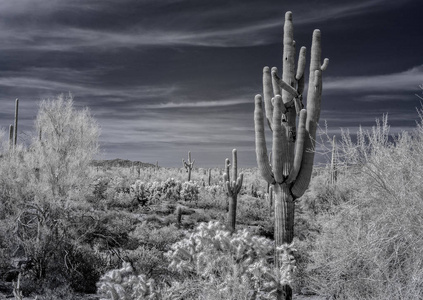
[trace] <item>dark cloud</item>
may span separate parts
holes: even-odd
[[[47,1],[18,0],[0,2],[0,84],[1,126],[5,131],[13,120],[14,98],[21,98],[21,131],[31,131],[39,100],[71,92],[78,107],[88,106],[102,127],[101,141],[105,158],[125,158],[178,166],[188,150],[196,153],[198,163],[205,166],[220,166],[234,147],[238,149],[240,162],[246,166],[255,166],[253,119],[253,96],[261,91],[262,66],[280,66],[284,11],[291,10],[294,16],[295,38],[298,44],[310,48],[312,29],[318,28],[322,30],[323,56],[330,58],[330,65],[325,73],[321,123],[326,120],[329,132],[340,134],[340,127],[372,126],[375,119],[387,112],[394,128],[412,128],[418,116],[415,111],[422,82],[423,62],[420,55],[423,51],[420,1],[367,0],[341,1],[297,1],[255,0],[233,1],[143,0]]]

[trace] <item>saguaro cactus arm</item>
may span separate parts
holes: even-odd
[[[296,179],[300,169],[302,160],[306,135],[305,123],[306,123],[307,112],[304,108],[300,112],[300,117],[299,117],[297,137],[295,152],[294,161],[293,165],[286,183],[290,184]]]
[[[270,166],[265,137],[264,126],[264,121],[262,105],[262,98],[260,95],[256,95],[255,100],[255,110],[254,114],[255,130],[255,134],[256,154],[259,170],[262,176],[267,182],[271,184],[275,183],[275,181],[271,166]],[[272,106],[272,115],[273,113],[273,108],[272,104],[269,105]]]

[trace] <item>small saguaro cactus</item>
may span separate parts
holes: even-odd
[[[191,162],[191,153],[189,150],[188,155],[188,162],[187,162],[183,159],[182,158],[183,167],[185,167],[186,171],[188,174],[188,181],[192,180],[191,179],[191,172],[193,168],[193,166],[195,162],[195,160],[192,160]]]
[[[209,167],[208,172],[208,186],[211,186],[211,178],[212,178],[211,174],[211,170]]]
[[[11,124],[10,123],[9,130],[9,150],[12,150],[13,149],[14,141],[14,126]]]
[[[264,128],[264,115],[262,105],[262,95],[256,95],[254,116],[257,163],[262,177],[273,186],[274,194],[275,224],[275,244],[279,246],[292,243],[294,235],[294,201],[303,195],[309,184],[311,178],[314,156],[314,149],[317,125],[319,120],[322,88],[322,71],[328,67],[328,58],[321,65],[321,35],[319,30],[314,30],[312,39],[309,84],[307,95],[307,109],[303,109],[302,98],[304,87],[304,75],[306,60],[306,47],[301,47],[296,72],[295,71],[295,42],[293,38],[293,31],[292,12],[287,12],[285,16],[283,46],[283,63],[282,78],[279,77],[277,67],[270,70],[268,66],[263,69],[263,94],[266,120],[272,132],[273,143],[272,148],[272,160],[269,164]],[[278,291],[277,299],[291,299],[293,290],[288,286],[284,286],[283,290]],[[279,257],[275,254],[275,264],[278,269],[280,265]],[[296,130],[297,122],[298,115],[298,131]]]
[[[228,227],[231,232],[235,232],[236,220],[237,196],[241,189],[243,181],[243,173],[240,173],[238,177],[237,172],[237,150],[233,148],[232,155],[232,174],[230,175],[229,169],[231,165],[228,157],[225,161],[225,165],[226,173],[223,174],[223,178],[224,184],[227,194],[230,198],[229,199],[228,224]]]
[[[335,136],[333,136],[332,147],[332,152],[330,170],[330,184],[334,185],[336,184],[338,172],[337,167],[337,153],[336,140]]]
[[[16,147],[17,143],[18,125],[18,113],[19,103],[19,99],[16,99],[15,102],[15,111],[14,128],[14,142],[13,140],[14,150]]]
[[[182,208],[179,204],[176,208],[175,213],[176,217],[176,221],[178,225],[181,225],[182,221]]]

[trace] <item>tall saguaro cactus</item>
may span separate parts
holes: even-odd
[[[228,221],[228,226],[231,232],[235,232],[236,220],[237,196],[241,189],[243,181],[243,173],[240,173],[238,177],[237,172],[237,150],[233,148],[232,155],[232,173],[230,178],[229,169],[231,165],[228,157],[225,161],[225,167],[226,171],[223,175],[223,179],[225,187],[227,193],[230,198],[229,204]]]
[[[188,181],[192,180],[191,179],[191,171],[192,171],[195,160],[191,161],[191,153],[189,150],[188,155],[188,162],[186,162],[183,158],[182,161],[183,165],[188,173]]]
[[[303,195],[310,182],[314,157],[314,152],[309,150],[314,149],[317,124],[319,120],[322,88],[322,71],[326,69],[329,62],[327,58],[321,65],[321,35],[319,30],[314,30],[312,40],[310,70],[307,98],[307,109],[303,109],[304,74],[306,61],[306,47],[300,49],[296,72],[295,69],[295,42],[293,38],[293,31],[292,12],[287,12],[285,16],[283,47],[283,61],[282,78],[279,77],[277,67],[270,70],[267,66],[263,70],[263,94],[266,120],[272,132],[273,143],[271,164],[269,161],[265,137],[264,124],[264,115],[262,105],[262,95],[256,95],[254,118],[257,163],[262,177],[273,186],[275,197],[274,201],[275,213],[275,241],[277,246],[292,243],[294,232],[294,200]],[[292,292],[289,287],[285,286],[283,291],[279,291],[278,299],[291,299]],[[276,266],[279,267],[278,255],[276,255]],[[298,116],[298,130],[296,129],[297,123]],[[282,298],[284,294],[286,298]]]

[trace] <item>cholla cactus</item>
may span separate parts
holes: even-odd
[[[282,265],[277,270],[271,265],[274,249],[274,243],[266,238],[253,235],[247,230],[240,231],[232,234],[219,222],[213,221],[207,223],[202,223],[186,238],[172,245],[172,250],[165,254],[171,261],[169,268],[186,275],[194,275],[201,276],[206,282],[211,282],[218,285],[220,290],[230,290],[241,280],[246,287],[254,289],[258,296],[257,299],[269,299],[285,285],[292,283],[292,273],[295,269],[295,261],[292,255],[292,245],[286,245],[279,247]]]
[[[232,232],[235,231],[236,221],[237,196],[241,189],[243,180],[243,173],[240,173],[237,177],[237,150],[233,148],[232,155],[232,182],[231,179],[229,171],[230,163],[229,159],[225,159],[225,165],[226,173],[223,174],[223,179],[227,193],[230,198],[229,206],[228,219],[228,224],[229,228]]]
[[[192,180],[191,179],[191,172],[193,168],[193,166],[195,162],[195,160],[192,160],[191,162],[191,153],[189,150],[188,155],[188,162],[187,162],[183,159],[182,158],[183,167],[185,167],[186,171],[188,174],[188,181]]]
[[[198,199],[199,192],[200,188],[200,185],[196,182],[189,182],[191,181],[182,183],[181,189],[180,192],[180,196],[181,200],[190,201],[197,201]]]
[[[133,198],[138,199],[136,200],[144,205],[148,202],[149,194],[145,183],[140,180],[136,180],[136,182],[132,185],[130,187],[130,192],[133,197]]]
[[[97,294],[99,294],[102,300],[125,300],[140,299],[157,300],[162,299],[156,289],[154,279],[147,279],[145,275],[136,275],[132,267],[129,263],[125,262],[120,269],[111,270],[101,277],[99,282],[97,284]]]

